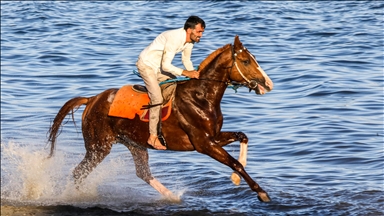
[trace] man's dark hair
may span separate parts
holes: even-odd
[[[195,26],[200,23],[202,28],[206,29],[205,28],[205,24],[204,20],[200,18],[197,16],[190,16],[186,21],[184,25],[184,29],[187,30],[188,28],[195,29]]]

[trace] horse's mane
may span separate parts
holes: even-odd
[[[214,59],[225,50],[230,46],[231,46],[231,44],[227,44],[211,53],[207,58],[200,63],[199,70],[201,71]]]

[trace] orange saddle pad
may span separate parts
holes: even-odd
[[[137,114],[142,121],[149,122],[149,109],[145,109],[141,110],[143,105],[148,105],[150,101],[148,94],[145,92],[138,91],[133,88],[133,85],[126,85],[121,88],[117,92],[113,101],[110,107],[109,114],[107,115],[111,116],[125,118],[134,119]],[[172,99],[171,99],[163,106],[162,111],[162,121],[164,121],[170,116],[171,110]]]

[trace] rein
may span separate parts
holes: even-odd
[[[231,88],[235,90],[235,93],[237,93],[237,89],[240,87],[245,86],[242,84],[233,83],[226,81],[217,80],[211,79],[199,79],[197,80],[205,81],[209,81],[220,82],[226,84],[228,88]],[[170,79],[160,82],[159,84],[160,86],[167,83],[173,83],[187,81],[192,79],[188,77],[179,77],[174,79]],[[133,70],[133,73],[138,76],[141,77],[141,75],[137,72],[139,71]],[[232,65],[231,68],[233,67]]]
[[[199,79],[197,80],[218,82],[226,84],[228,88],[232,88],[235,92],[236,94],[238,88],[243,87],[256,88],[258,84],[257,82],[253,81],[251,81],[244,76],[237,64],[236,59],[237,55],[242,52],[243,52],[243,50],[247,52],[247,50],[243,45],[243,49],[238,50],[240,51],[235,52],[234,47],[235,46],[231,45],[232,58],[233,62],[232,66],[226,68],[231,68],[230,75],[231,76],[233,69],[234,65],[241,76],[246,82],[246,84],[241,83],[237,83],[236,81],[229,82],[231,81],[226,81],[210,79]],[[191,80],[191,78],[187,77],[178,77],[178,78],[166,80],[159,83],[160,86],[167,83],[173,83]],[[138,76],[141,77],[141,76],[138,71],[134,70],[133,69],[133,73]],[[254,59],[254,58],[249,52],[248,54]]]
[[[243,84],[233,83],[226,81],[217,80],[209,79],[199,79],[197,80],[207,81],[211,81],[223,83],[227,85],[227,88],[232,88],[235,92],[236,93],[237,93],[237,89],[241,87],[245,87],[244,86]]]

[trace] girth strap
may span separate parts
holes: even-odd
[[[140,110],[149,109],[153,107],[155,107],[163,104],[164,103],[159,103],[157,104],[153,104],[143,105]]]

